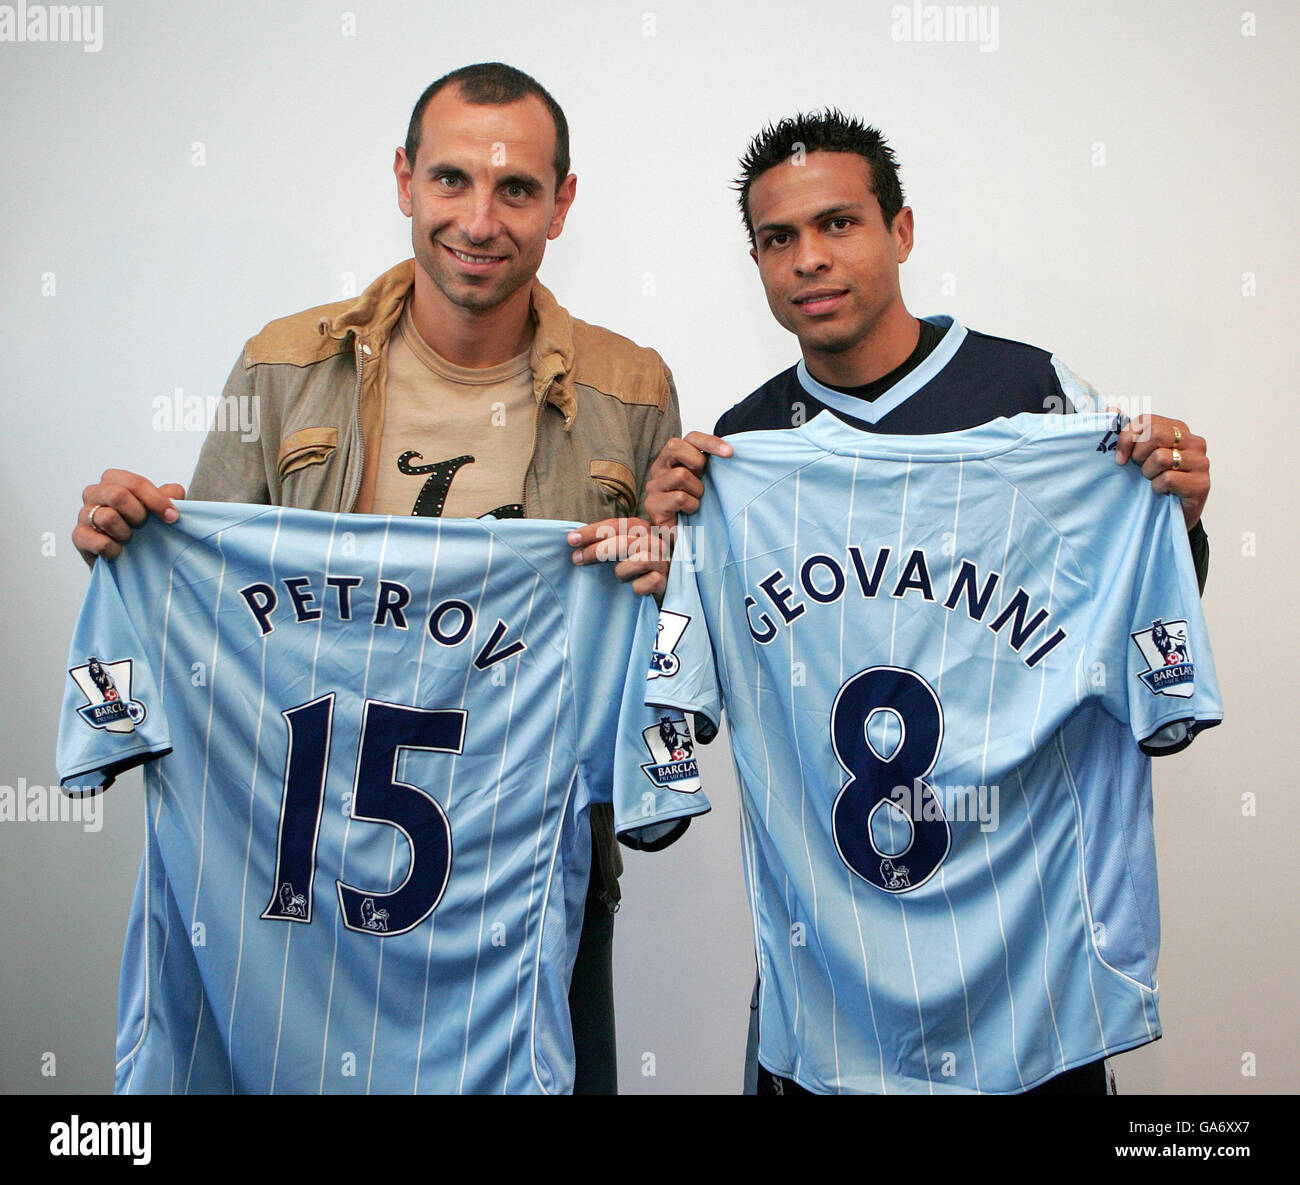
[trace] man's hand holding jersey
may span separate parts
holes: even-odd
[[[83,493],[83,504],[77,516],[72,540],[85,561],[92,566],[97,558],[115,559],[121,552],[121,548],[131,537],[133,528],[143,524],[148,514],[153,513],[167,522],[175,522],[180,515],[172,500],[185,498],[185,489],[175,482],[158,487],[142,476],[125,470],[107,469],[99,482],[86,487]]]
[[[1133,418],[1120,432],[1115,454],[1116,462],[1122,465],[1130,460],[1138,464],[1157,492],[1176,495],[1181,503],[1186,526],[1189,531],[1199,522],[1210,488],[1209,465],[1204,438],[1193,435],[1185,422],[1154,415],[1143,415]]]
[[[1188,530],[1198,523],[1210,490],[1209,466],[1204,438],[1192,434],[1184,422],[1156,415],[1137,416],[1121,430],[1115,454],[1117,464],[1135,462],[1156,491],[1179,497]],[[654,526],[672,529],[678,514],[690,514],[698,510],[703,491],[702,476],[710,456],[730,456],[733,449],[724,439],[707,433],[691,432],[686,437],[669,439],[653,464],[646,488],[645,505]]]
[[[596,522],[570,532],[566,539],[573,548],[573,563],[615,562],[615,576],[624,583],[629,583],[637,594],[661,597],[667,586],[668,557],[671,553],[670,532],[640,518],[615,518]]]
[[[699,507],[699,499],[703,493],[702,476],[710,455],[726,457],[732,455],[733,447],[720,437],[697,431],[680,438],[670,438],[652,465],[646,488],[645,501],[647,511],[654,526],[670,528],[675,526],[677,515],[694,513]]]
[[[170,523],[180,516],[173,500],[185,498],[185,488],[173,482],[159,487],[138,473],[110,468],[104,472],[99,482],[86,487],[71,538],[81,555],[92,567],[97,558],[116,559],[132,534],[151,513]],[[661,595],[665,587],[670,548],[663,533],[641,518],[610,518],[583,527],[570,533],[566,539],[574,549],[574,563],[615,562],[615,575],[641,595]]]

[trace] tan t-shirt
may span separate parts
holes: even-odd
[[[450,364],[427,345],[411,320],[408,303],[389,344],[384,432],[376,454],[378,470],[371,513],[460,517],[523,517],[522,495],[535,427],[536,407],[528,352],[490,368],[470,369]]]

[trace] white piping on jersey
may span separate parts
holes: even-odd
[[[1087,909],[1088,934],[1087,940],[1099,963],[1114,974],[1137,987],[1143,995],[1153,997],[1158,996],[1158,982],[1154,987],[1146,984],[1108,961],[1102,953],[1096,941],[1095,921],[1091,905],[1090,892],[1085,872],[1082,813],[1081,800],[1071,771],[1069,778],[1070,790],[1075,796],[1077,831],[1077,844],[1079,852],[1079,872],[1082,888],[1082,896]],[[1064,744],[1063,725],[1055,732],[1064,765],[1067,751]],[[1144,1005],[1143,1017],[1149,1034],[1154,1037],[1147,1014],[1147,1010]]]
[[[489,841],[481,908],[474,976],[471,981],[469,997],[466,1008],[466,1037],[458,1086],[458,1093],[462,1093],[468,1064],[470,1036],[473,1009],[477,986],[477,970],[482,947],[482,931],[485,918],[487,879],[490,872],[492,844],[496,834],[494,829]],[[493,536],[489,541],[488,557],[485,566],[484,575],[475,607],[475,619],[481,615],[483,602],[490,577],[495,540]],[[514,695],[517,689],[518,672],[516,667],[515,680],[512,685],[507,726],[508,733],[509,721],[513,716]],[[469,670],[467,666],[466,679],[468,684]],[[503,763],[505,755],[503,743],[502,757]],[[498,779],[498,790],[500,774],[499,770]]]
[[[741,794],[740,811],[745,878],[749,898],[759,983],[759,1035],[757,1056],[762,1063],[764,1029],[761,1023],[764,996],[771,988],[772,976],[764,973],[765,951],[762,941],[761,904],[757,881],[758,869],[754,832],[746,811],[746,796]],[[765,768],[763,783],[766,791],[763,807],[763,824],[770,832],[771,786],[771,763],[766,730],[759,729]],[[743,564],[747,581],[749,560],[748,547],[749,509],[747,505],[741,512],[742,522]],[[745,786],[737,748],[733,744],[732,751],[738,785]],[[763,665],[757,664],[757,695],[760,706],[765,690],[762,683]],[[718,595],[719,619],[726,619],[722,612],[724,584],[720,581]],[[769,1067],[777,1067],[775,1073],[788,1068],[776,1059],[768,1059]],[[794,1076],[794,1069],[791,1065],[786,1076]]]
[[[513,676],[506,725],[501,743],[501,755],[492,807],[492,827],[489,837],[481,903],[478,937],[474,968],[474,991],[477,987],[478,971],[482,959],[484,929],[492,860],[494,851],[502,783],[505,777],[508,749],[520,674],[520,664],[514,664]],[[535,572],[521,633],[527,637],[541,573]],[[513,1027],[512,1023],[502,1084],[503,1093],[508,1089],[510,1065],[513,1055]],[[467,1065],[470,1018],[472,1014],[472,995],[471,1006],[467,1013],[466,1044],[466,1060],[462,1068],[462,1082]],[[518,994],[522,973],[523,950],[521,948],[521,968],[516,977],[515,1006],[517,1011]],[[546,822],[543,814],[538,821],[538,836],[542,834]],[[489,568],[496,537],[489,544]],[[557,717],[562,695],[561,689],[557,694]],[[548,773],[552,755],[548,754]],[[552,742],[556,731],[553,725]],[[537,938],[540,945],[540,926]],[[535,901],[530,899],[530,910]]]
[[[477,936],[474,969],[470,984],[470,990],[465,1017],[465,1035],[458,1093],[463,1093],[465,1076],[467,1071],[473,1011],[477,989],[478,970],[482,954],[483,936],[496,825],[490,831],[484,868],[483,890],[480,894],[480,916]],[[515,699],[518,683],[518,670],[516,666],[512,683],[506,719],[505,736],[502,742],[501,757],[497,778],[497,792],[493,802],[493,818],[495,823],[496,808],[499,801],[501,778],[503,774],[510,727],[513,720]],[[481,614],[483,601],[490,576],[495,542],[494,537],[489,540],[488,553],[483,580],[475,610],[476,619]]]
[[[144,1009],[136,1044],[114,1064],[115,1076],[129,1060],[132,1064],[121,1093],[129,1094],[136,1066],[134,1059],[142,1048],[148,1031],[151,1012],[151,992],[150,975],[144,974]],[[174,582],[174,567],[169,571],[162,629],[162,641],[159,669],[161,685],[159,689],[160,709],[165,703],[167,682],[165,662]],[[152,917],[151,898],[152,875],[150,869],[149,843],[147,835],[143,853],[144,914],[146,918]],[[143,967],[151,966],[149,951],[151,940],[151,927],[146,924],[143,928]],[[167,920],[164,924],[164,939],[159,966],[165,956],[171,916],[167,914]],[[163,797],[160,792],[154,814],[154,834],[160,817]],[[146,818],[148,813],[148,799],[146,795],[145,806]]]
[[[823,962],[827,962],[827,954],[821,939],[819,898],[816,866],[811,853],[807,822],[808,796],[804,757],[799,744],[800,730],[792,730],[800,779],[800,817],[810,886],[812,890],[813,929]],[[840,1080],[840,1063],[838,1026],[839,1014],[834,977],[828,977],[831,997],[831,1018],[832,1044],[836,1081]],[[795,555],[798,549],[802,469],[795,472],[792,545]],[[789,685],[789,710],[791,719],[798,717],[793,677]],[[789,634],[789,669],[794,670],[795,654],[793,634]],[[798,1026],[799,1002],[797,990],[796,1011],[796,1029]],[[791,957],[795,949],[791,944]]]
[[[874,1000],[871,988],[871,976],[855,882],[856,874],[845,864],[843,869],[848,887],[850,901],[854,915],[863,967],[865,989],[871,1016],[873,1034],[877,1046],[879,1067],[878,1073],[882,1092],[887,1093],[883,1047],[874,1010]],[[854,516],[858,475],[861,458],[855,458],[850,490],[849,507],[846,523],[846,551],[853,538]],[[845,616],[848,599],[844,597],[841,601],[840,634],[841,640],[845,635]],[[842,688],[845,681],[843,663],[843,647],[840,646],[839,684]]]
[[[807,792],[802,755],[798,752],[798,740],[795,736],[796,759],[800,780],[800,821],[813,898],[813,930],[816,935],[817,901],[816,879],[807,837]],[[793,943],[788,943],[791,982],[794,989],[794,1013],[791,1024],[795,1032],[799,1032],[802,1013],[802,993],[798,966],[795,960],[795,947]],[[792,544],[797,555],[798,531],[798,509],[801,472],[796,470]],[[790,890],[790,879],[788,874],[785,878],[786,916],[794,919]],[[792,677],[789,688],[792,719],[795,713],[794,682]],[[796,1073],[802,1072],[801,1042],[796,1048]],[[793,638],[789,637],[790,650],[789,659],[792,668],[794,660]]]
[[[1093,915],[1087,893],[1084,858],[1083,827],[1081,800],[1065,746],[1062,725],[1055,730],[1053,737],[1061,762],[1062,770],[1075,808],[1075,843],[1077,851],[1076,868],[1077,899],[1084,915],[1083,921],[1087,932],[1083,939],[1085,947],[1085,961],[1088,968],[1089,983],[1102,1049],[1108,1048],[1100,1005],[1097,996],[1092,953],[1096,952],[1092,942]]]
[[[530,1059],[534,1079],[545,1092],[537,1065],[536,1035],[537,1031],[538,986],[541,980],[541,965],[545,941],[543,933],[546,915],[546,904],[550,899],[554,877],[554,871],[560,848],[560,840],[557,834],[547,872],[547,889],[537,900],[539,915],[537,938],[535,943],[537,960],[534,979],[530,1033]],[[549,788],[559,721],[565,705],[565,693],[568,688],[571,632],[566,630],[563,635],[562,667],[556,688],[556,706],[548,749],[545,785]],[[567,818],[568,800],[576,783],[581,782],[586,788],[586,782],[582,774],[582,766],[578,763],[566,791],[559,818]],[[517,974],[516,995],[517,1000],[519,978],[521,978],[526,947],[521,943],[519,970]],[[539,822],[538,835],[538,847],[542,834],[542,826]],[[531,601],[528,615],[531,616]],[[543,817],[546,811],[543,803]],[[563,832],[562,826],[556,832]]]
[[[196,873],[194,899],[190,918],[191,934],[198,914],[198,905],[203,877],[206,829],[206,812],[210,762],[212,726],[215,702],[215,688],[220,641],[220,602],[226,571],[226,559],[222,543],[223,530],[215,533],[216,546],[222,557],[214,603],[213,622],[214,635],[212,657],[208,670],[209,705],[207,725],[205,729],[205,745],[199,819],[199,848]],[[204,1012],[200,1010],[196,1022],[189,1066],[187,1070],[184,1093],[188,1094],[202,1026]],[[159,977],[161,982],[161,966]]]
[[[1065,1060],[1063,1044],[1057,1020],[1057,1013],[1048,975],[1050,956],[1051,929],[1047,909],[1038,847],[1028,797],[1025,791],[1021,772],[1018,766],[1016,773],[1021,795],[1025,805],[1026,817],[1035,864],[1035,868],[1044,920],[1044,991],[1049,1007],[1053,1028],[1057,1041],[1061,1067],[1065,1070]],[[1040,752],[1037,730],[1046,688],[1046,665],[1040,669],[1039,697],[1030,731],[1031,752]],[[1054,557],[1052,575],[1047,596],[1047,606],[1049,613],[1054,609],[1055,584],[1059,569],[1063,538],[1058,533],[1056,553]]]
[[[921,1039],[923,1062],[925,1066],[930,1093],[934,1093],[933,1075],[931,1071],[919,985],[917,978],[916,965],[904,903],[900,898],[897,903],[904,936],[917,1011],[918,1031]],[[900,554],[896,568],[901,580],[903,540],[907,521],[908,498],[912,465],[909,458],[905,473],[899,519],[898,549]],[[897,633],[898,600],[894,602],[891,615],[889,665],[895,666],[895,648]]]
[[[235,1037],[235,1018],[242,971],[242,958],[244,946],[249,874],[253,844],[256,788],[260,766],[261,744],[266,698],[266,667],[267,645],[263,635],[259,679],[260,683],[256,730],[253,747],[253,765],[249,780],[247,801],[249,815],[241,889],[239,926],[236,957],[227,1027],[227,1055],[230,1065],[230,1088],[232,1094],[236,1093],[233,1048]],[[275,571],[275,557],[283,514],[277,516],[276,526],[268,556],[268,564],[273,580]],[[160,660],[160,669],[165,680],[165,661]],[[306,896],[311,900],[310,890]]]
[[[983,833],[986,863],[994,893],[999,932],[1002,941],[1011,1031],[1010,1050],[1013,1063],[1022,1089],[1025,1085],[1017,1047],[1017,1027],[1011,963],[999,891],[991,857],[991,849],[987,832]],[[989,695],[985,710],[986,724],[981,766],[981,784],[987,783],[987,766],[993,716],[994,692],[997,674],[998,650],[994,647],[990,658],[989,679]],[[1019,502],[1019,490],[1013,487],[1013,493],[1004,545],[1002,568],[1006,569],[1009,562],[1016,508]]]
[[[339,933],[343,915],[341,910],[335,912],[331,934],[333,941],[328,990],[322,1028],[322,1049],[319,1093],[324,1093],[323,1083],[328,1061],[329,1035],[332,1016],[332,1006],[337,967]],[[360,697],[363,703],[368,697],[368,685],[375,633],[378,626],[372,623],[367,642]],[[340,852],[337,882],[345,883],[347,851],[351,830],[352,815],[350,810],[345,822]],[[382,578],[392,520],[386,523],[376,568],[376,578]],[[371,1060],[366,1072],[368,1085],[373,1067],[373,1046],[372,1042]]]
[[[960,928],[957,923],[956,912],[946,885],[946,871],[941,864],[939,871],[939,885],[943,892],[953,930],[954,947],[959,975],[961,979],[968,1046],[970,1053],[975,1087],[979,1089],[978,1058],[973,1038],[973,1027],[970,1014],[969,993],[961,947]],[[960,512],[964,482],[965,459],[957,459],[958,476],[952,530],[953,545],[956,549],[959,536]],[[942,684],[946,661],[946,651],[951,615],[945,615],[944,620],[936,692],[942,704]]]
[[[438,933],[437,924],[437,910],[428,918],[429,932],[426,944],[424,985],[421,1003],[421,1019],[419,1039],[414,1060],[414,1071],[412,1093],[418,1095],[424,1051],[424,1036],[427,1023],[430,988],[430,975],[433,962],[433,945]],[[454,798],[455,780],[459,764],[453,759],[448,775],[444,811],[450,817]],[[431,601],[438,568],[442,531],[438,530],[436,540],[428,594]],[[466,665],[458,707],[462,711],[466,709],[471,666]],[[422,634],[419,661],[413,695],[417,695],[425,651],[426,640],[429,635],[426,629]]]
[[[935,378],[953,358],[967,336],[966,329],[950,317],[938,316],[924,319],[934,324],[947,327],[946,333],[934,350],[915,368],[875,400],[869,401],[838,391],[819,382],[808,371],[805,361],[801,358],[796,367],[796,375],[801,388],[825,405],[862,422],[875,424],[902,405],[905,401]]]
[[[535,947],[534,991],[532,997],[532,1013],[530,1051],[531,1064],[534,1077],[543,1093],[550,1093],[542,1083],[537,1063],[536,1036],[537,1029],[538,987],[541,980],[544,957],[544,942],[540,926]],[[550,901],[555,877],[555,870],[565,831],[564,826],[556,827],[550,862],[547,869],[546,881],[547,885],[543,900]],[[560,807],[560,818],[567,817],[573,790],[580,780],[581,764],[575,764]],[[567,673],[568,659],[566,647],[565,665],[566,671],[559,682],[562,687]],[[557,721],[562,707],[562,695],[557,700]]]
[[[1057,1020],[1057,1014],[1049,976],[1051,937],[1051,928],[1043,882],[1042,868],[1029,798],[1025,790],[1021,768],[1015,770],[1020,794],[1024,805],[1027,825],[1034,859],[1034,868],[1039,891],[1040,905],[1043,915],[1044,942],[1042,967],[1043,971],[1044,993],[1048,1002],[1051,1020],[1058,1048],[1059,1066],[1063,1072],[1066,1068],[1063,1044]]]

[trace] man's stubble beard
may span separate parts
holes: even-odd
[[[485,279],[477,280],[456,274],[449,265],[445,271],[435,266],[431,269],[430,278],[443,297],[452,305],[469,312],[487,312],[499,306],[515,293],[521,285],[517,283],[504,289]],[[443,247],[435,241],[432,245],[434,252],[443,252]]]

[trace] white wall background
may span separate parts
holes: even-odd
[[[1233,1093],[1300,1090],[1300,1027],[1296,1019],[1295,803],[1293,337],[1300,253],[1294,228],[1300,7],[1290,0],[1010,1],[997,4],[997,45],[897,41],[895,6],[882,0],[532,3],[222,2],[111,1],[103,5],[102,46],[0,43],[0,297],[4,592],[7,627],[0,641],[0,785],[50,784],[67,644],[87,576],[68,538],[82,488],[110,464],[187,482],[202,434],[152,430],[152,400],[173,393],[216,395],[244,339],[272,317],[340,297],[409,253],[408,225],[396,209],[390,164],[415,99],[428,80],[467,62],[499,58],[534,73],[570,117],[579,197],[563,237],[551,245],[541,276],[572,312],[659,348],[677,375],[686,425],[699,428],[797,356],[795,342],[770,319],[727,187],[741,149],[762,123],[799,109],[835,103],[882,126],[899,153],[918,238],[903,280],[914,313],[950,312],[972,327],[1050,347],[1107,394],[1183,418],[1208,439],[1215,485],[1206,518],[1214,555],[1206,599],[1228,722],[1156,769],[1157,820],[1165,936],[1161,972],[1165,1040],[1116,1060],[1122,1091]],[[119,949],[140,852],[140,774],[110,790],[99,832],[71,823],[0,822],[0,1091],[35,1093],[110,1090]],[[622,1089],[629,1093],[738,1091],[752,969],[730,758],[717,746],[705,762],[715,809],[671,852],[630,859],[616,952]]]

